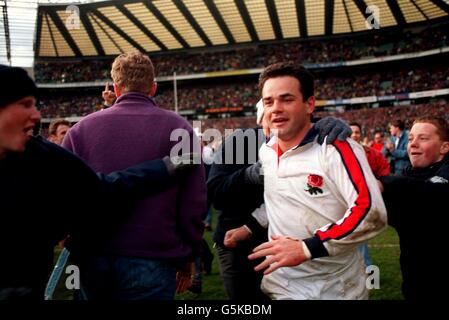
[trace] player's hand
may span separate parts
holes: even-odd
[[[247,257],[251,260],[266,257],[264,261],[255,267],[255,271],[265,270],[263,275],[266,275],[281,267],[297,266],[308,260],[303,250],[302,241],[288,237],[272,235],[272,240],[264,243],[255,248],[252,254]]]

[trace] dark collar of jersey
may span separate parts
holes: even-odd
[[[406,169],[405,175],[408,176],[423,179],[427,179],[431,178],[436,175],[437,175],[438,171],[444,166],[448,166],[449,168],[449,154],[446,154],[444,158],[440,161],[435,163],[430,166],[423,168],[413,168],[410,166]]]
[[[315,138],[318,134],[318,131],[313,125],[309,130],[306,135],[300,143],[295,147],[292,149],[294,150],[309,143],[313,142]]]

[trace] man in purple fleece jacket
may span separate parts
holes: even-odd
[[[206,190],[204,166],[202,164],[195,167],[182,182],[165,191],[137,202],[120,228],[110,239],[105,248],[101,248],[81,280],[87,299],[173,299],[176,289],[183,291],[188,287],[190,279],[190,263],[199,253],[203,230],[202,216],[206,210]],[[160,108],[156,105],[152,97],[155,93],[157,85],[154,81],[154,67],[149,57],[139,52],[134,52],[119,55],[113,63],[111,74],[117,99],[113,107],[89,115],[69,130],[63,142],[63,146],[83,159],[96,171],[106,173],[121,169],[148,160],[169,156],[172,148],[179,142],[171,139],[172,132],[177,129],[183,129],[189,134],[188,145],[199,144],[191,126],[186,120],[174,113]]]

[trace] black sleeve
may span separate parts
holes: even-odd
[[[82,159],[63,148],[45,141],[41,141],[54,155],[62,165],[66,177],[75,187],[73,191],[76,195],[83,194],[84,196],[93,194],[101,195],[105,201],[111,201],[119,197],[128,199],[142,198],[162,191],[172,186],[176,182],[176,178],[170,175],[165,164],[161,159],[157,159],[143,162],[134,166],[107,174],[101,173],[95,173]]]
[[[250,216],[250,213],[260,206],[263,202],[263,186],[245,182],[245,170],[254,163],[249,163],[249,158],[247,154],[249,147],[245,144],[245,160],[243,164],[236,164],[234,160],[232,164],[222,163],[226,160],[225,151],[234,148],[234,156],[236,152],[235,146],[228,146],[234,142],[234,135],[230,135],[223,143],[218,151],[216,152],[214,162],[211,167],[207,184],[208,190],[208,200],[216,209],[225,211],[228,218],[232,216],[242,219],[240,215],[244,212],[246,216]]]
[[[244,172],[247,166],[242,166],[237,170],[235,165],[217,164],[213,164],[210,171],[207,183],[208,191],[208,199],[210,199],[212,205],[217,209],[222,210],[225,205],[227,204],[230,199],[238,199],[245,193],[248,188],[255,187],[253,186],[245,186]]]
[[[383,198],[386,206],[388,217],[388,223],[396,229],[404,225],[404,219],[419,219],[420,217],[409,216],[414,212],[419,212],[416,207],[423,206],[425,208],[439,207],[444,206],[445,199],[449,194],[449,183],[435,183],[405,176],[388,176],[379,178],[384,187]]]
[[[113,172],[109,174],[97,173],[102,185],[103,191],[108,198],[114,198],[118,196],[123,196],[131,198],[139,198],[158,193],[170,187],[175,183],[176,179],[168,173],[167,169],[163,161],[159,159],[147,161],[123,170]]]
[[[261,226],[255,218],[251,215],[250,215],[245,223],[251,231],[253,235],[253,237],[260,239],[261,239],[264,237],[266,237],[267,229]]]
[[[83,234],[85,229],[97,226],[97,222],[101,220],[100,216],[106,215],[101,209],[100,203],[105,201],[103,191],[104,189],[96,173],[83,161],[79,158],[63,148],[45,141],[41,141],[41,146],[46,149],[45,156],[52,171],[48,174],[48,179],[57,183],[53,189],[52,198],[63,206],[59,216],[57,217],[58,223],[64,227],[64,234],[67,235],[75,233]]]
[[[130,212],[129,208],[135,203],[135,198],[158,192],[172,183],[165,166],[161,160],[148,161],[121,171],[117,171],[107,175],[95,173],[83,160],[63,148],[43,140],[38,141],[45,155],[46,165],[52,169],[47,178],[54,183],[55,187],[52,196],[64,208],[56,218],[62,235],[70,235],[71,240],[66,243],[71,249],[97,247],[101,245],[101,241],[108,238],[110,234],[120,226],[127,217],[124,213]]]

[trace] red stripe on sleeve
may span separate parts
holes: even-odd
[[[332,239],[337,240],[343,238],[354,231],[369,211],[371,207],[371,196],[362,170],[359,162],[349,143],[345,141],[344,142],[336,140],[333,144],[341,156],[347,172],[352,183],[358,195],[355,201],[355,205],[350,208],[350,214],[345,218],[341,224],[333,224],[325,231],[317,231],[316,234],[322,242]]]

